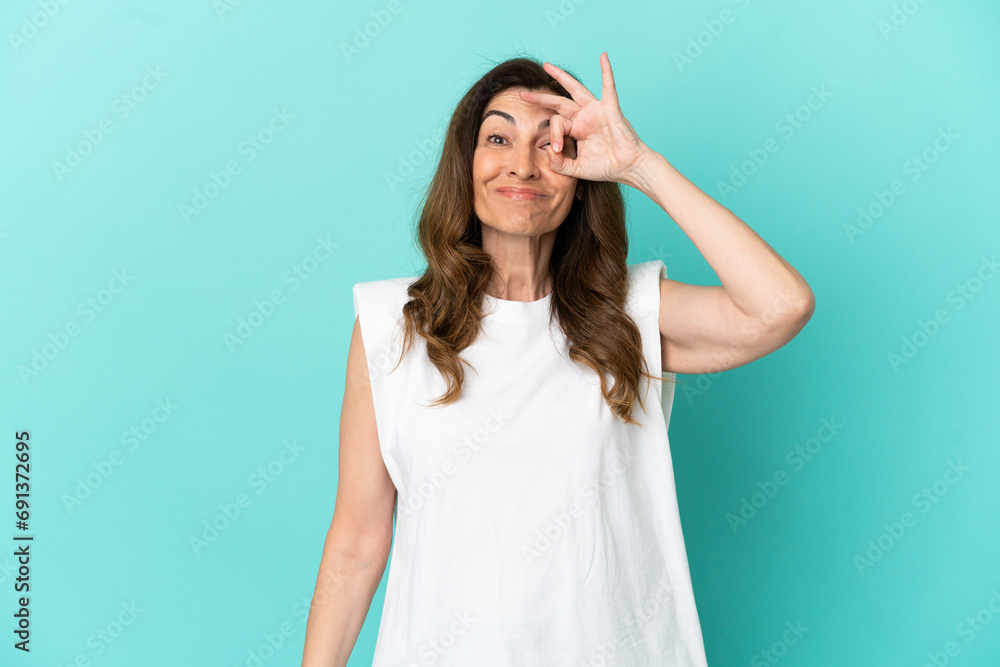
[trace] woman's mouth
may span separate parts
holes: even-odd
[[[540,199],[546,196],[545,194],[528,190],[521,190],[510,188],[500,188],[495,191],[501,195],[515,200],[532,201]]]

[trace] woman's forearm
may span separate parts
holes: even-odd
[[[624,183],[641,191],[659,205],[692,241],[718,276],[724,289],[737,307],[749,317],[756,318],[769,309],[778,295],[807,311],[814,302],[813,292],[800,274],[745,223],[728,209],[701,190],[674,168],[664,156],[646,146],[643,156]]]
[[[307,620],[302,667],[345,667],[367,615],[372,600],[385,570],[388,555],[369,558],[363,558],[332,543],[324,550]]]

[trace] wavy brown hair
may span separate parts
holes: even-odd
[[[405,337],[400,362],[418,334],[426,341],[427,356],[447,381],[447,391],[431,405],[448,404],[458,399],[464,379],[463,364],[470,365],[458,354],[475,342],[482,330],[482,297],[496,268],[489,254],[482,249],[481,224],[474,211],[473,158],[483,113],[493,97],[507,89],[520,87],[572,97],[535,59],[517,57],[498,64],[475,83],[456,105],[444,140],[441,157],[425,197],[416,233],[428,264],[424,274],[408,287],[409,300],[403,307]],[[642,352],[640,331],[625,309],[629,283],[625,202],[618,182],[579,180],[580,199],[575,198],[568,214],[557,230],[549,268],[554,284],[549,315],[557,319],[568,341],[569,359],[592,369],[600,378],[601,390],[612,411],[627,424],[639,424],[632,417],[633,405],[639,394],[641,375],[658,382],[662,377],[651,375]],[[609,388],[606,374],[615,380]]]

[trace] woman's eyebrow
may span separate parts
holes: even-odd
[[[506,120],[515,127],[517,127],[516,120],[511,115],[499,110],[491,109],[486,112],[481,120],[481,124],[490,116],[495,115],[505,119]],[[546,128],[550,125],[550,119],[546,119],[538,123],[538,129],[542,130]]]

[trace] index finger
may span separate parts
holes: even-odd
[[[544,62],[543,67],[547,66],[546,71],[562,85],[572,96],[576,102],[581,103],[586,100],[596,100],[597,98],[593,96],[587,88],[580,83],[573,77],[557,66],[548,62]]]
[[[567,118],[573,118],[580,109],[580,105],[573,100],[564,96],[550,93],[542,93],[535,91],[521,91],[521,97],[527,101],[538,104],[545,107],[553,109],[559,114]]]

